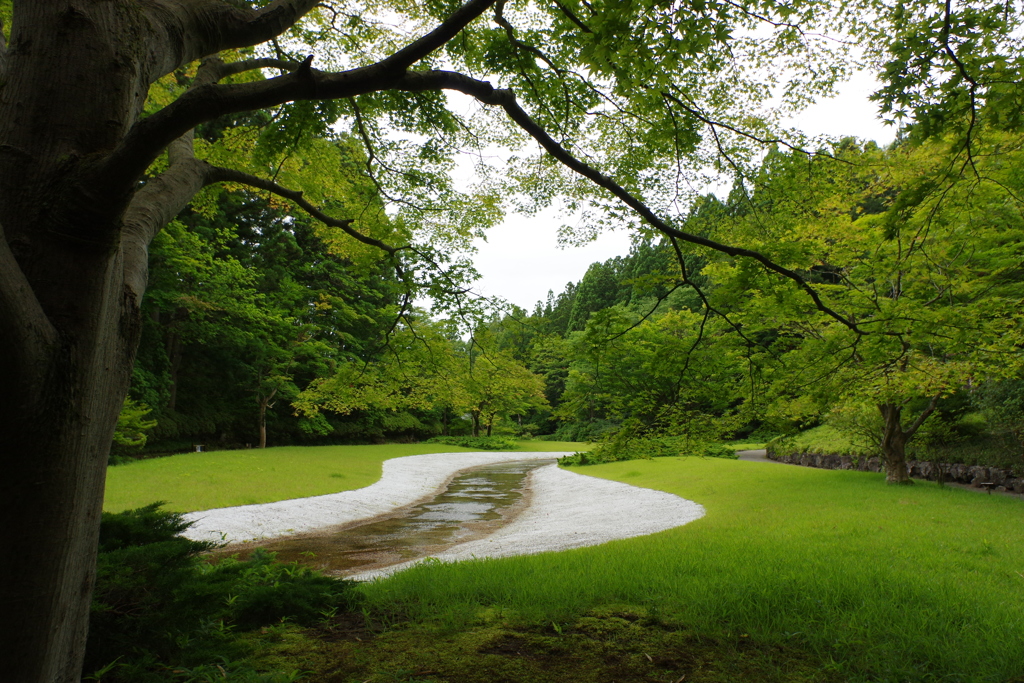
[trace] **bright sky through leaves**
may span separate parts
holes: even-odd
[[[529,311],[552,290],[557,294],[570,282],[579,281],[591,263],[626,254],[630,245],[630,236],[626,231],[605,233],[584,247],[560,247],[557,238],[558,229],[565,221],[555,209],[533,216],[509,215],[501,225],[489,231],[487,241],[478,239],[475,243],[479,250],[474,259],[482,278],[476,285],[476,290],[483,295],[501,297]],[[879,87],[878,82],[868,73],[861,71],[840,87],[840,95],[832,100],[823,101],[811,107],[789,123],[812,135],[851,135],[887,144],[894,139],[894,128],[885,126],[877,117],[877,105],[866,98]]]

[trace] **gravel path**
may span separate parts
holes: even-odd
[[[437,555],[436,560],[451,561],[530,554],[596,545],[608,541],[650,534],[683,525],[704,516],[705,510],[701,505],[668,493],[578,474],[550,465],[535,469],[530,476],[529,485],[532,497],[530,506],[510,523],[486,538],[457,545]],[[388,575],[419,562],[413,561],[346,577],[358,580],[365,580]]]
[[[585,476],[550,465],[538,468],[530,476],[531,504],[509,524],[485,539],[460,544],[436,556],[445,561],[526,554],[594,545],[612,540],[644,535],[683,525],[705,515],[703,506],[668,493]],[[267,539],[368,520],[436,495],[461,470],[500,462],[550,459],[566,454],[555,452],[505,453],[486,452],[418,455],[384,461],[382,479],[362,489],[315,497],[189,513],[184,517],[194,525],[183,534],[192,539],[237,542]],[[408,563],[352,577],[364,579],[391,573],[412,564]]]
[[[737,451],[738,460],[758,462],[767,462],[778,463],[778,461],[772,460],[767,457],[767,453],[765,449],[756,449],[752,450],[743,450]]]

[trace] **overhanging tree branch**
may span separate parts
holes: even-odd
[[[397,84],[398,88],[413,91],[433,89],[450,89],[465,93],[485,104],[502,107],[515,123],[532,137],[552,156],[564,165],[609,192],[640,215],[646,222],[663,234],[693,244],[711,249],[730,256],[750,258],[760,263],[766,268],[796,283],[812,300],[816,308],[858,334],[864,333],[856,324],[826,305],[815,290],[797,273],[776,263],[759,252],[727,245],[676,229],[661,219],[643,202],[611,179],[569,153],[522,109],[511,90],[494,88],[491,84],[452,71],[410,72]]]
[[[404,72],[411,66],[446,44],[467,25],[482,14],[498,0],[470,0],[451,15],[435,29],[378,63],[385,68],[391,74],[396,75]]]
[[[196,159],[193,150],[193,135],[191,131],[171,144],[169,151],[169,166],[163,173],[151,179],[135,193],[123,219],[122,250],[124,257],[125,282],[140,302],[147,285],[148,273],[148,250],[150,244],[159,231],[178,215],[201,189],[210,183],[210,165]]]
[[[128,191],[170,143],[198,125],[224,115],[273,107],[290,101],[336,99],[389,89],[402,77],[408,67],[442,46],[493,4],[496,0],[470,0],[432,31],[388,57],[372,65],[337,73],[326,73],[311,69],[312,56],[291,73],[256,83],[230,84],[205,83],[190,89],[168,106],[134,124],[117,149],[95,166],[94,175],[96,187],[112,196]]]
[[[140,4],[150,24],[150,60],[149,81],[152,82],[186,64],[227,49],[246,47],[272,40],[286,31],[297,21],[319,4],[321,0],[276,0],[257,10],[222,0],[192,0],[186,1],[152,0]]]

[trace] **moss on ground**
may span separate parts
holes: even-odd
[[[527,624],[504,618],[485,619],[475,625],[454,631],[427,624],[396,626],[380,631],[353,622],[352,615],[338,617],[316,629],[296,630],[263,655],[263,665],[273,668],[275,663],[301,664],[307,671],[307,680],[318,683],[346,683],[357,680],[372,683],[625,683],[831,683],[844,680],[829,671],[827,665],[797,648],[756,642],[746,634],[696,634],[679,623],[653,615],[643,608],[615,605],[595,609],[569,623]]]

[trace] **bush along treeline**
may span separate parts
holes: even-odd
[[[407,306],[403,285],[391,274],[338,256],[312,227],[225,195],[174,223],[158,238],[152,254],[153,284],[144,305],[148,315],[119,450],[138,448],[148,428],[153,446],[202,442],[222,446],[273,443],[527,437],[600,443],[579,463],[667,455],[724,455],[720,443],[733,439],[765,440],[826,424],[862,452],[883,458],[890,482],[907,482],[907,455],[1004,466],[1024,464],[1024,370],[1021,363],[1022,237],[1020,139],[986,129],[973,140],[979,151],[972,180],[950,172],[943,143],[902,140],[887,149],[846,139],[816,153],[774,151],[740,177],[727,197],[706,196],[692,203],[686,229],[722,243],[750,245],[790,274],[783,278],[757,261],[640,236],[628,254],[592,265],[582,279],[527,311],[515,308],[468,322],[441,320]],[[496,442],[447,441],[485,449]]]

